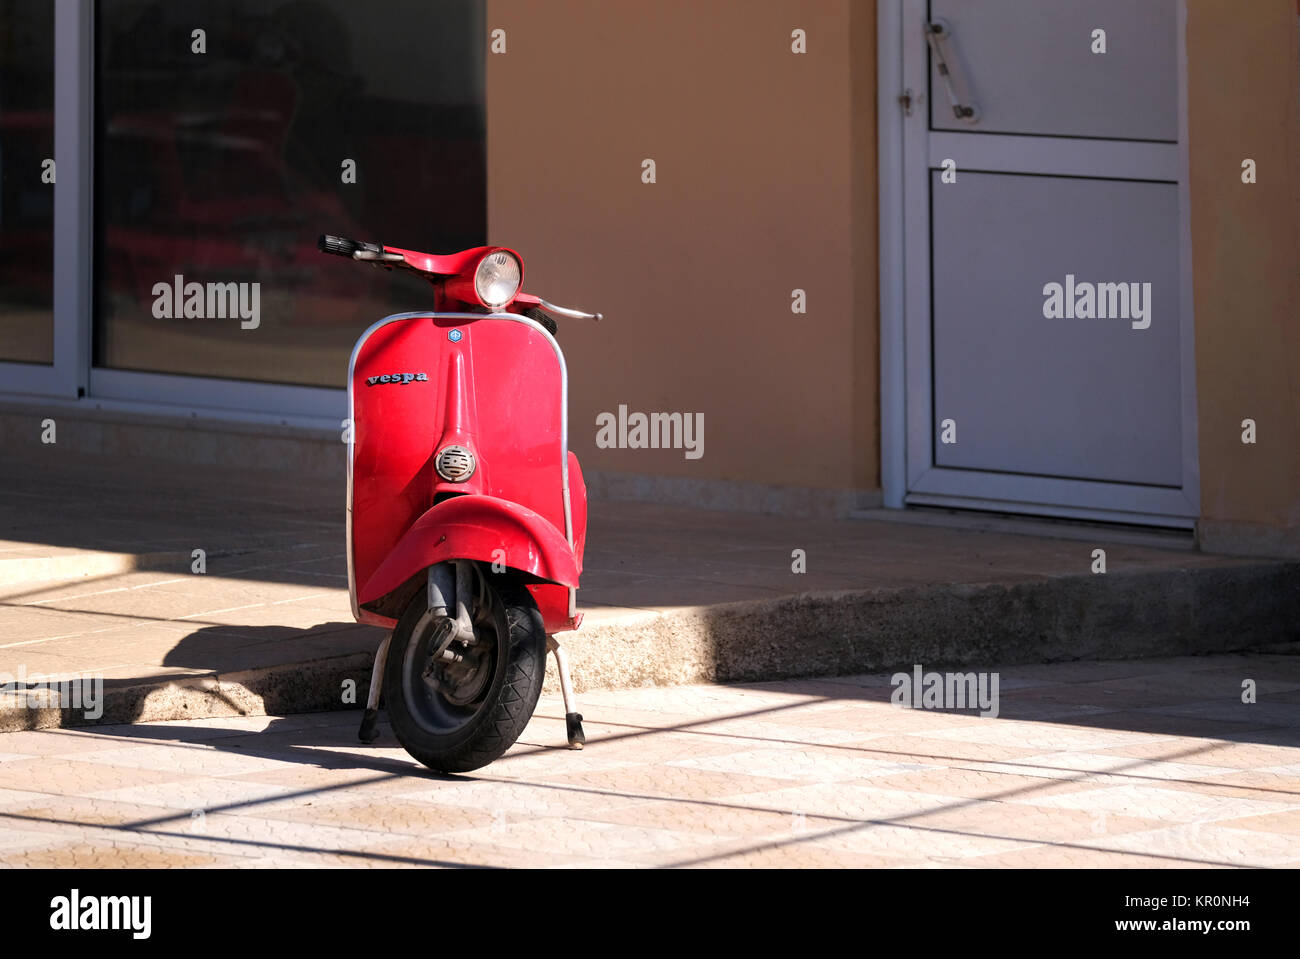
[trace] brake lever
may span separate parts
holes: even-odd
[[[603,319],[603,314],[599,313],[591,314],[576,310],[558,306],[550,303],[539,297],[539,306],[548,312],[557,314],[568,318],[577,319],[587,319],[599,322]]]

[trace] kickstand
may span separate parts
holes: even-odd
[[[586,741],[582,724],[583,716],[577,712],[572,689],[566,651],[553,636],[547,636],[548,649],[555,654],[566,715],[566,732],[569,749],[581,750]]]
[[[380,697],[387,655],[392,637],[390,633],[382,642],[376,651],[366,706],[358,734],[360,742],[368,744],[378,740],[378,718]]]

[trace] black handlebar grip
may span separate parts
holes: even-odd
[[[318,241],[318,249],[322,252],[352,258],[357,251],[362,251],[377,254],[383,253],[385,248],[380,244],[352,240],[345,238],[328,235],[322,235]]]
[[[335,255],[344,256],[351,258],[358,245],[355,241],[350,240],[340,237],[328,235],[321,235],[318,242],[318,247],[321,252]]]

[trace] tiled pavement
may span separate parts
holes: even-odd
[[[356,743],[354,711],[0,734],[0,866],[173,866],[977,866],[1297,866],[1300,855],[1300,658],[1282,655],[1224,656],[1002,669],[1000,716],[914,710],[891,705],[888,675],[747,685],[629,689],[585,695],[589,745],[580,754],[563,750],[562,706],[545,698],[520,744],[494,765],[464,777],[437,777],[414,765],[387,732],[372,748]],[[1241,703],[1242,682],[1255,680],[1257,703]]]

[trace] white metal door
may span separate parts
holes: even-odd
[[[901,337],[883,337],[881,350],[898,349],[904,382],[905,501],[1189,527],[1198,512],[1188,241],[1181,4],[1176,0],[980,0],[903,0],[898,9],[900,144],[881,143],[881,151],[901,149],[901,235],[881,239],[902,244]]]

